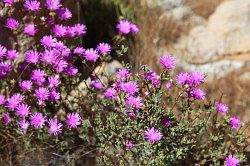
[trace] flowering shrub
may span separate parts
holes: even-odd
[[[96,155],[99,165],[206,165],[221,165],[225,164],[229,166],[238,165],[246,160],[243,153],[246,139],[244,133],[246,127],[238,118],[227,116],[228,108],[221,100],[212,102],[206,100],[206,94],[200,86],[205,82],[205,74],[197,72],[189,73],[183,72],[171,77],[171,71],[176,67],[176,59],[171,55],[161,56],[159,65],[163,66],[163,72],[159,75],[146,66],[142,66],[139,73],[133,73],[127,68],[119,69],[115,77],[107,74],[98,75],[88,67],[94,63],[101,63],[108,57],[113,47],[107,43],[100,43],[94,48],[86,48],[76,45],[71,45],[68,39],[72,38],[76,40],[87,33],[87,29],[84,24],[77,23],[73,25],[63,25],[64,21],[73,18],[70,10],[63,6],[59,0],[46,0],[42,2],[35,0],[16,1],[12,0],[4,0],[5,8],[15,8],[16,3],[23,5],[24,10],[31,14],[32,21],[24,25],[21,20],[6,17],[4,27],[15,33],[22,32],[30,37],[36,35],[41,36],[34,46],[23,55],[14,49],[9,49],[0,44],[0,84],[2,88],[0,98],[0,112],[2,121],[1,128],[16,136],[21,135],[25,137],[25,144],[37,141],[54,143],[62,151],[70,150],[70,146],[79,142]],[[126,20],[120,20],[116,26],[119,36],[138,33],[139,29],[136,25]],[[92,72],[91,81],[83,80],[85,91],[74,95],[75,100],[70,99],[69,95],[77,88],[83,74],[78,72],[78,67],[84,67]],[[50,32],[45,35],[43,30],[38,28],[36,24],[49,27]],[[123,55],[126,51],[126,47],[122,46],[120,50],[116,50],[117,55]],[[23,56],[23,62],[16,65],[15,58]],[[75,62],[80,59],[82,66],[76,66]],[[42,8],[47,12],[39,13]]]

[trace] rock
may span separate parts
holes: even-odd
[[[180,66],[186,70],[190,71],[197,70],[202,72],[209,73],[210,77],[209,79],[213,81],[213,78],[219,78],[223,77],[227,75],[231,72],[239,72],[238,76],[245,80],[248,79],[249,81],[249,70],[246,70],[247,62],[250,62],[250,33],[249,29],[250,25],[250,0],[239,1],[235,0],[229,0],[222,3],[217,7],[215,11],[209,18],[206,23],[201,23],[201,25],[196,26],[191,29],[188,35],[184,35],[174,44],[174,48],[170,52],[176,55],[181,62]],[[243,73],[243,69],[244,71],[244,76]]]

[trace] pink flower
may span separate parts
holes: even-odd
[[[57,58],[57,56],[55,52],[53,50],[49,49],[50,50],[46,49],[42,54],[41,57],[41,61],[45,63],[46,64],[54,64],[52,63],[56,62]]]
[[[30,91],[32,88],[33,83],[29,80],[25,80],[20,82],[19,83],[20,88],[24,91]]]
[[[172,69],[176,66],[176,62],[175,58],[171,55],[164,55],[160,58],[160,62],[163,67],[167,70],[171,70]]]
[[[0,59],[2,59],[5,55],[7,51],[7,50],[4,46],[0,45]]]
[[[45,47],[51,48],[49,47],[54,47],[55,43],[57,42],[56,39],[55,39],[51,36],[43,36],[41,40],[40,39],[41,45],[43,45]]]
[[[136,33],[138,33],[140,30],[139,29],[136,25],[131,23],[130,26],[130,28],[131,32]]]
[[[2,106],[5,102],[6,101],[5,96],[1,95],[0,96],[0,106]]]
[[[173,125],[173,122],[172,121],[168,119],[164,119],[163,124],[165,126],[169,127]]]
[[[53,90],[50,91],[49,96],[49,100],[52,101],[58,101],[60,98],[60,93],[53,89]]]
[[[25,104],[21,103],[23,104],[19,104],[16,109],[16,114],[21,117],[24,118],[26,117],[30,114],[29,109],[30,111],[30,106],[29,106],[26,104]]]
[[[136,82],[130,81],[125,83],[122,83],[121,87],[122,85],[122,90],[129,94],[131,94],[131,95],[139,91],[138,84]]]
[[[74,50],[75,55],[76,54],[83,55],[85,51],[86,50],[82,47],[76,47]]]
[[[228,108],[226,104],[222,103],[216,103],[215,106],[217,111],[223,113],[228,113]]]
[[[190,79],[190,75],[186,72],[181,72],[183,73],[179,73],[176,77],[176,80],[178,84],[182,85],[186,85],[187,84],[189,79]]]
[[[26,0],[24,4],[24,6],[27,10],[32,11],[36,11],[40,9],[40,2],[36,0]]]
[[[119,33],[124,34],[125,34],[125,35],[130,33],[131,29],[131,23],[129,21],[125,20],[120,20],[116,27],[118,29]]]
[[[15,2],[15,0],[3,0],[3,2],[9,5],[13,5]]]
[[[125,144],[127,148],[131,148],[135,147],[135,145],[132,141],[128,140],[126,140]]]
[[[30,124],[36,128],[42,128],[45,124],[45,120],[46,122],[45,115],[44,117],[42,113],[34,113],[36,114],[32,114],[30,117]]]
[[[45,5],[47,8],[48,9],[52,11],[59,9],[62,5],[61,6],[60,0],[46,0]]]
[[[39,100],[45,101],[44,100],[48,99],[49,95],[49,90],[48,89],[43,87],[39,87],[36,91],[35,89],[35,93],[34,96]]]
[[[24,134],[25,133],[26,133],[30,124],[29,125],[29,121],[28,123],[25,119],[23,119],[16,124],[19,126],[20,126]]]
[[[5,27],[11,29],[12,30],[16,30],[18,28],[19,24],[19,23],[16,19],[12,18],[7,18],[5,23]]]
[[[81,118],[79,114],[77,113],[69,113],[67,116],[66,123],[69,127],[70,128],[77,128],[77,125],[78,127],[81,123]]]
[[[126,106],[131,108],[131,107],[135,109],[139,109],[142,105],[142,98],[138,96],[137,97],[131,96],[127,97],[127,98],[125,102],[125,104]]]
[[[34,36],[37,32],[37,29],[36,29],[34,24],[29,24],[25,26],[24,31],[25,34],[30,36]]]
[[[100,43],[99,45],[98,43],[97,50],[102,54],[109,54],[111,50],[111,46],[109,44],[105,43]]]
[[[5,113],[2,115],[2,119],[1,119],[3,124],[6,125],[8,125],[12,120],[12,119],[9,114],[10,113]]]
[[[187,82],[190,87],[194,87],[200,85],[202,83],[204,83],[205,79],[205,74],[204,73],[194,72],[190,75],[190,76]]]
[[[7,99],[6,107],[10,110],[15,110],[13,109],[17,108],[18,104],[19,104],[23,101],[24,97],[24,96],[18,93],[16,94],[11,97]]]
[[[231,128],[236,129],[239,125],[240,127],[241,123],[240,119],[239,119],[235,117],[230,117],[230,122]]]
[[[75,34],[78,35],[82,35],[86,34],[86,26],[82,24],[76,24],[73,28]]]
[[[26,52],[25,56],[25,60],[29,63],[35,64],[39,61],[40,55],[41,54],[34,50],[30,50]]]
[[[197,89],[194,89],[190,91],[190,95],[195,99],[199,99],[204,100],[205,98],[206,93],[201,89],[199,88],[195,88]]]
[[[94,62],[98,59],[100,55],[98,55],[97,51],[92,48],[88,49],[87,49],[84,54],[84,56],[86,60]]]
[[[153,127],[154,128],[149,129],[145,131],[145,135],[148,142],[154,143],[159,141],[162,137],[162,133],[158,130]]]
[[[115,89],[113,88],[109,88],[105,90],[107,91],[104,92],[104,96],[109,99],[114,99],[116,97],[117,93]]]
[[[63,37],[67,34],[66,33],[67,30],[65,26],[56,24],[56,26],[55,24],[52,30],[52,31],[56,37]]]
[[[38,70],[34,70],[32,73],[31,78],[36,84],[40,86],[45,82],[45,78],[46,74],[44,70],[36,69]]]
[[[48,130],[50,134],[55,136],[62,132],[62,126],[64,126],[55,119],[49,119],[48,121],[49,129]]]
[[[121,69],[118,70],[117,74],[120,79],[125,79],[129,77],[130,75],[129,71],[126,69],[121,68]]]
[[[226,157],[225,162],[226,166],[239,166],[240,165],[240,161],[234,156],[232,155],[230,155]]]
[[[63,20],[67,20],[71,18],[72,17],[72,13],[70,12],[68,8],[60,8],[58,11],[59,19]]]
[[[48,87],[50,88],[54,88],[58,87],[61,83],[59,76],[60,75],[56,75],[48,77]]]
[[[8,50],[7,53],[6,57],[8,58],[6,59],[12,60],[18,57],[19,55],[19,53],[15,50]]]

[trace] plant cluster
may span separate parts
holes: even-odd
[[[109,58],[112,50],[117,47],[106,43],[100,43],[94,48],[86,48],[80,45],[70,44],[71,39],[77,40],[88,32],[85,24],[64,25],[66,21],[72,18],[72,14],[68,8],[64,7],[59,0],[47,0],[43,1],[33,0],[16,1],[12,0],[4,0],[5,7],[9,9],[13,8],[17,5],[22,5],[23,9],[30,17],[30,23],[25,23],[12,17],[5,18],[4,26],[15,34],[23,33],[29,36],[41,36],[34,46],[23,55],[15,49],[9,49],[0,44],[0,83],[1,87],[0,104],[0,114],[2,121],[0,128],[9,132],[14,135],[22,135],[27,138],[26,143],[36,140],[45,141],[52,140],[62,151],[66,151],[77,140],[91,151],[95,151],[99,165],[192,165],[196,164],[205,165],[220,165],[235,166],[245,162],[245,157],[243,153],[246,139],[244,133],[246,127],[238,118],[227,115],[228,109],[226,105],[220,101],[211,102],[206,100],[206,94],[200,86],[205,82],[205,74],[197,72],[188,73],[183,71],[175,76],[171,76],[171,71],[176,67],[176,59],[171,55],[163,55],[160,59],[160,64],[164,71],[159,75],[144,65],[138,73],[132,73],[129,68],[121,68],[114,77],[106,73],[99,75],[92,71],[90,66],[95,63],[101,63]],[[69,100],[69,94],[76,89],[81,80],[82,73],[78,72],[78,67],[83,67],[87,70],[91,70],[90,83],[83,79],[85,91],[75,96],[76,100]],[[116,27],[120,37],[139,32],[139,28],[134,24],[126,20],[120,20]],[[127,48],[123,46],[116,50],[117,55],[122,55],[126,52]],[[20,56],[25,60],[17,64],[15,60]],[[50,29],[48,33],[37,26]],[[75,62],[80,59],[81,66],[76,66]]]

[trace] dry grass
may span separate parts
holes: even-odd
[[[149,8],[145,6],[139,6],[140,10],[135,12],[137,23],[140,29],[140,33],[134,36],[129,45],[129,57],[131,64],[132,62],[133,69],[138,70],[139,66],[143,64],[146,64],[156,71],[160,69],[155,65],[158,60],[158,55],[160,51],[159,48],[162,48],[168,46],[170,47],[173,42],[175,42],[185,29],[180,22],[171,17],[166,15],[160,8]]]

